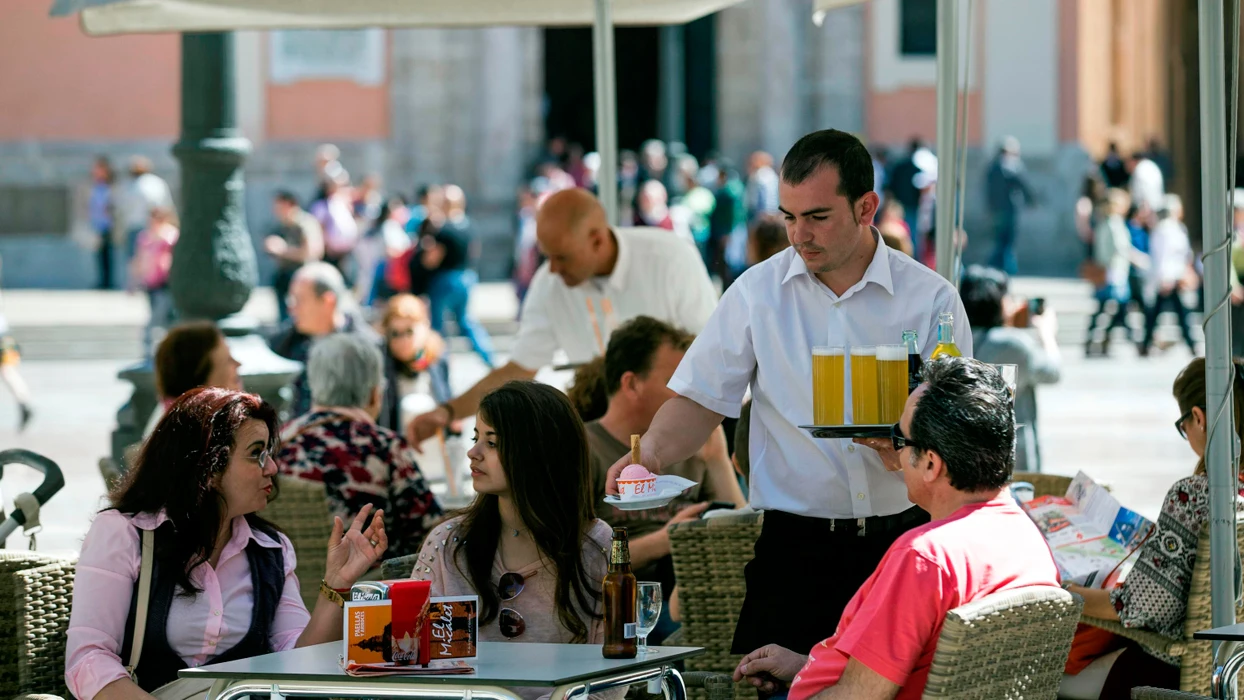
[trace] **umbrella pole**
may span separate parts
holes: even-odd
[[[1227,207],[1227,138],[1225,118],[1225,68],[1223,0],[1200,0],[1198,13],[1202,166],[1202,187],[1206,307],[1213,310],[1204,321],[1208,418],[1209,428],[1206,466],[1210,485],[1210,532],[1212,619],[1214,627],[1235,624],[1235,511],[1237,469],[1233,459],[1235,434],[1231,395],[1233,372],[1231,360],[1231,320],[1228,308],[1221,304],[1227,294],[1229,266]]]
[[[598,198],[604,209],[611,227],[618,225],[618,167],[617,124],[614,35],[612,15],[612,0],[595,0],[596,13],[593,28],[593,51],[595,98],[596,135],[597,149],[601,157],[598,175]]]
[[[955,191],[958,162],[956,145],[958,72],[958,0],[937,0],[937,137],[938,177],[936,185],[936,217],[935,238],[937,271],[946,279],[958,285],[954,274],[955,254]]]

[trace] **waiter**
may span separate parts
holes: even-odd
[[[717,296],[696,246],[658,228],[610,228],[603,208],[587,189],[569,189],[551,195],[537,211],[537,242],[547,260],[535,274],[521,310],[520,326],[509,363],[492,371],[461,396],[415,418],[406,431],[411,442],[417,446],[451,422],[474,414],[483,395],[510,380],[531,380],[540,368],[551,364],[557,350],[563,350],[571,364],[581,364],[603,354],[613,329],[640,315],[650,316],[695,334],[703,328],[716,306]]]
[[[963,306],[953,285],[911,258],[886,247],[873,223],[880,200],[873,190],[873,163],[865,146],[854,135],[826,129],[801,138],[783,161],[779,199],[791,248],[749,269],[725,293],[711,319],[688,351],[668,386],[680,395],[662,406],[641,443],[642,462],[652,471],[690,456],[725,416],[737,417],[749,384],[753,396],[750,433],[752,507],[765,511],[762,531],[746,571],[747,594],[735,633],[733,653],[748,653],[773,642],[804,655],[833,632],[843,609],[898,535],[929,520],[928,514],[909,503],[902,475],[887,470],[879,453],[848,440],[816,440],[798,426],[812,423],[811,349],[823,345],[857,346],[900,343],[903,330],[916,329],[926,355],[934,348],[938,313],[954,314],[958,347],[970,357],[972,341]],[[607,490],[616,492],[616,476],[630,459],[624,458],[610,469]],[[893,452],[887,447],[889,463],[898,464]]]

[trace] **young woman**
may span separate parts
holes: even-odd
[[[276,466],[270,458],[277,434],[276,410],[256,396],[212,387],[189,392],[176,401],[144,446],[134,470],[111,496],[112,507],[99,513],[83,543],[76,574],[66,654],[66,682],[75,697],[84,700],[140,700],[151,697],[186,698],[185,682],[176,681],[178,670],[341,639],[342,629],[342,596],[378,560],[388,546],[381,513],[365,506],[347,530],[337,517],[329,540],[327,565],[315,610],[308,614],[300,596],[293,548],[287,537],[257,515],[273,496]],[[142,551],[150,544],[154,556],[141,657],[133,678],[126,672],[137,615],[134,595],[140,576]]]
[[[392,430],[402,431],[405,422],[401,414],[401,405],[409,395],[418,394],[424,397],[422,407],[407,407],[419,414],[453,398],[449,380],[446,343],[440,335],[432,329],[427,306],[420,298],[409,294],[399,294],[391,298],[386,307],[380,330],[385,339],[385,372],[388,388],[379,420],[380,424]]]
[[[223,334],[213,322],[203,321],[182,324],[172,328],[159,345],[155,354],[155,374],[156,390],[160,400],[144,431],[144,437],[149,436],[175,400],[186,392],[197,387],[207,386],[239,391],[243,390],[239,372],[240,363],[233,357]]]
[[[1172,390],[1181,415],[1174,425],[1199,459],[1193,474],[1174,483],[1166,494],[1155,529],[1135,555],[1135,564],[1123,582],[1111,590],[1092,589],[1070,584],[1063,586],[1085,598],[1084,615],[1118,621],[1127,627],[1145,628],[1176,640],[1182,638],[1193,564],[1200,532],[1209,519],[1209,484],[1204,462],[1207,436],[1206,385],[1205,359],[1196,357],[1178,374]],[[1059,697],[1074,700],[1079,698],[1128,699],[1132,688],[1143,686],[1178,689],[1180,673],[1177,660],[1095,629],[1082,626],[1077,633]],[[1235,422],[1237,433],[1244,437],[1244,365],[1234,364]],[[1237,510],[1244,507],[1244,501],[1237,499]]]
[[[555,388],[532,382],[510,382],[482,399],[476,421],[475,445],[469,452],[472,480],[478,496],[463,514],[432,530],[419,556],[411,578],[432,581],[432,595],[479,595],[481,641],[601,644],[604,640],[600,585],[607,571],[607,554],[612,529],[593,516],[588,448],[583,426],[567,398]],[[539,696],[539,690],[532,689],[523,695]]]

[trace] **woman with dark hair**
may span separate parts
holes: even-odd
[[[159,345],[154,356],[156,393],[160,399],[144,431],[144,437],[149,436],[173,402],[184,393],[198,387],[209,386],[238,391],[243,390],[238,371],[240,364],[233,357],[223,334],[214,323],[205,321],[182,324],[172,328]]]
[[[78,700],[137,700],[151,696],[189,698],[189,688],[175,679],[181,669],[338,640],[342,633],[342,597],[388,548],[382,513],[366,506],[347,528],[335,517],[318,605],[309,614],[300,597],[293,547],[287,538],[257,514],[274,496],[276,466],[270,458],[277,436],[276,410],[256,396],[212,387],[190,391],[175,402],[142,448],[136,466],[110,496],[111,507],[98,514],[83,544],[76,574],[66,653],[66,683]],[[135,627],[139,618],[147,619],[139,662],[132,675],[127,673]],[[150,593],[145,606],[135,594],[141,585]],[[153,553],[148,566],[143,552]],[[181,685],[160,690],[173,681]]]
[[[1194,358],[1177,376],[1171,389],[1180,414],[1174,426],[1198,459],[1193,474],[1176,481],[1165,495],[1155,529],[1143,542],[1136,554],[1134,566],[1120,584],[1107,579],[1107,588],[1089,588],[1067,583],[1063,586],[1084,599],[1084,615],[1120,622],[1125,627],[1147,629],[1174,640],[1183,639],[1192,573],[1201,532],[1209,521],[1210,487],[1204,460],[1208,428],[1205,358]],[[1076,634],[1058,697],[1073,700],[1081,698],[1108,700],[1129,698],[1132,688],[1146,686],[1175,690],[1180,688],[1179,659],[1096,628],[1081,625]],[[1234,422],[1237,437],[1244,437],[1244,364],[1233,362]],[[1244,510],[1244,499],[1235,498],[1236,511]],[[1244,483],[1236,483],[1237,496],[1244,496]]]
[[[610,526],[595,518],[591,495],[588,446],[582,423],[568,399],[557,389],[532,382],[511,382],[489,393],[480,403],[476,426],[475,445],[469,452],[472,480],[478,497],[463,513],[432,530],[416,562],[412,578],[432,581],[432,595],[476,595],[480,596],[479,637],[484,641],[602,644],[601,583],[607,571],[607,552],[611,536]],[[531,698],[541,694],[532,688]]]

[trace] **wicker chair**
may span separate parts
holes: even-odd
[[[15,633],[22,611],[20,607],[22,583],[14,574],[19,571],[56,563],[61,560],[52,556],[32,552],[14,551],[0,551],[0,630],[10,631],[0,635],[0,698],[8,698],[23,692],[20,678],[19,659],[22,654],[22,640],[20,635]]]
[[[333,518],[329,508],[325,487],[322,483],[285,476],[278,476],[278,496],[261,514],[282,529],[291,541],[297,560],[297,570],[302,596],[307,607],[312,610],[318,596],[319,579],[324,576],[326,565],[328,540],[332,532]]]
[[[732,640],[745,594],[744,566],[753,558],[754,544],[760,533],[762,514],[712,518],[676,524],[670,528],[669,534],[681,609],[682,627],[677,638],[665,643],[704,647],[707,653],[685,661],[688,672],[732,673],[741,657],[731,653]],[[756,700],[756,689],[744,684],[734,684],[733,697],[737,700]],[[705,700],[710,689],[691,688],[688,695],[695,700]]]
[[[18,640],[18,660],[19,692],[30,694],[52,694],[70,697],[64,679],[66,650],[65,643],[70,618],[75,570],[75,561],[62,560],[55,563],[14,572],[14,604],[18,611],[16,633]]]
[[[1064,496],[1072,480],[1072,477],[1059,475],[1033,472],[1013,472],[1012,482],[1027,482],[1032,484],[1034,488],[1034,497],[1051,496]]]
[[[1185,692],[1143,687],[1145,688],[1134,688],[1131,692],[1131,698],[1134,700],[1212,700],[1207,696]]]
[[[1211,695],[1211,681],[1213,666],[1212,642],[1195,640],[1191,637],[1195,632],[1212,628],[1210,577],[1209,535],[1207,525],[1199,538],[1189,591],[1183,639],[1173,640],[1148,630],[1122,627],[1121,623],[1082,616],[1081,622],[1110,631],[1139,643],[1144,647],[1178,658],[1180,663],[1180,690],[1207,696]],[[1237,514],[1237,543],[1244,548],[1244,514]],[[1237,619],[1244,617],[1244,605],[1237,608]]]
[[[392,580],[409,578],[419,554],[411,554],[403,556],[387,559],[381,564],[381,578],[384,580]]]
[[[1083,604],[1082,599],[1060,588],[1041,586],[1000,592],[951,610],[947,615],[938,641],[923,698],[953,698],[957,700],[994,700],[998,698],[1056,698],[1063,671]]]

